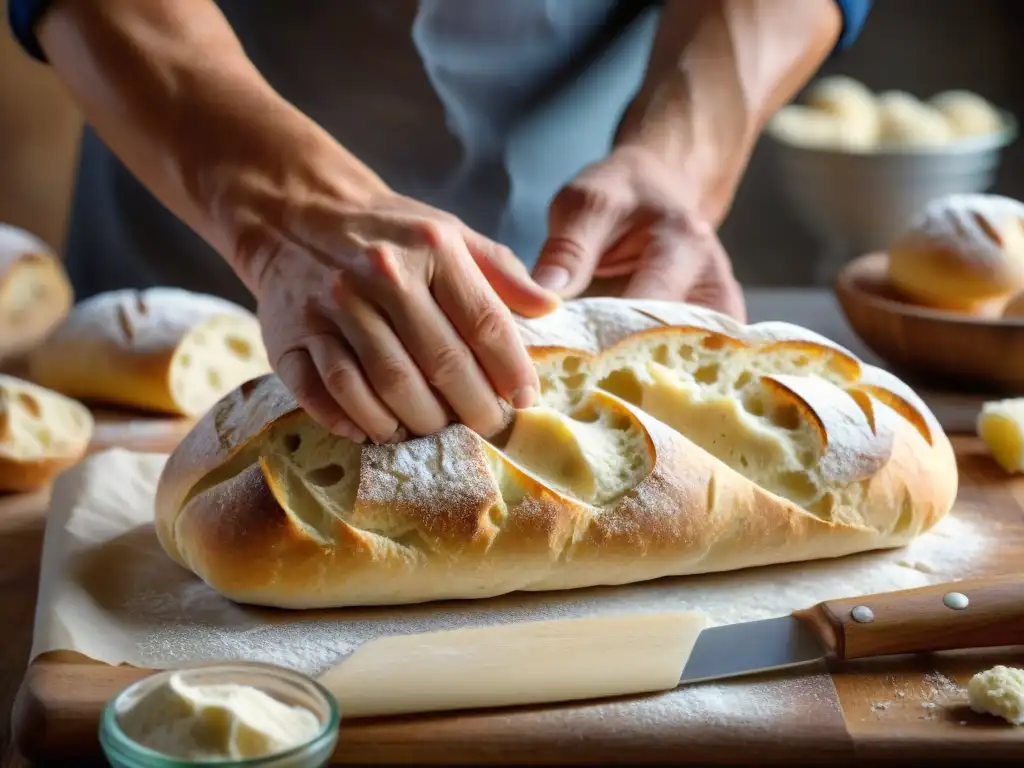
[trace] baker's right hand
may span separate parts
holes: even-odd
[[[305,201],[292,210],[270,240],[256,244],[247,261],[255,267],[247,282],[254,287],[265,342],[272,366],[302,407],[331,432],[351,439],[384,442],[433,433],[456,419],[484,436],[501,429],[505,416],[499,398],[518,408],[532,404],[538,389],[536,372],[514,325],[512,311],[530,317],[555,309],[559,298],[537,285],[511,251],[474,232],[454,216],[391,192],[356,211],[319,199]]]

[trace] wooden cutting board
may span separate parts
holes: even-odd
[[[729,683],[747,687],[743,711],[695,711],[678,708],[673,693],[580,704],[371,720],[344,720],[336,760],[341,763],[398,762],[435,763],[474,762],[502,763],[671,762],[679,764],[733,762],[758,749],[758,762],[796,764],[829,762],[850,764],[971,759],[990,765],[1024,762],[1024,727],[1016,728],[971,712],[949,689],[965,685],[972,673],[996,663],[1024,665],[1024,647],[999,653],[960,653],[859,663],[807,678],[781,675]],[[31,665],[20,688],[13,721],[17,743],[26,755],[36,760],[70,759],[76,762],[99,756],[96,725],[102,705],[120,689],[148,671],[123,667],[115,668],[72,656],[41,659]],[[1005,573],[1024,564],[1024,479],[1010,479],[995,466],[978,439],[955,438],[962,478],[957,514],[1000,530],[999,545],[978,562],[973,575]]]
[[[49,501],[49,488],[34,493],[0,497],[0,599],[5,625],[4,642],[0,644],[0,712],[10,712],[17,690],[25,674],[25,665],[31,644],[34,610],[45,516]],[[115,447],[141,452],[170,452],[186,434],[192,423],[186,419],[148,416],[134,412],[109,409],[93,409],[96,427],[89,451],[95,452]],[[0,756],[0,765],[14,764],[8,737],[9,718],[3,716],[0,720]]]

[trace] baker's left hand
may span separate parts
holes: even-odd
[[[709,307],[746,321],[742,289],[733,274],[731,263],[716,234],[714,226],[701,215],[689,189],[653,154],[635,147],[619,147],[605,159],[586,168],[554,197],[549,210],[549,232],[533,274],[537,282],[567,299],[583,293],[594,278],[629,276],[623,297],[684,301]]]

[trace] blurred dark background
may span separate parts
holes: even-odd
[[[818,75],[841,73],[859,79],[873,90],[904,89],[924,99],[943,89],[961,88],[971,90],[1018,116],[1024,116],[1024,88],[1019,57],[1024,44],[1024,0],[877,0],[859,42],[851,49],[827,64]],[[58,248],[61,244],[80,121],[48,70],[24,57],[5,28],[0,38],[0,220],[31,230]],[[764,140],[758,146],[731,213],[722,230],[722,238],[733,257],[739,278],[747,285],[811,285],[822,247],[798,222],[779,187],[769,144]],[[1024,141],[1018,141],[1006,151],[994,191],[1024,199]]]

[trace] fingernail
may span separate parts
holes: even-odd
[[[531,386],[527,386],[516,390],[511,397],[512,405],[517,408],[525,408],[531,406],[535,401],[537,396],[537,392],[535,388]]]
[[[556,266],[544,266],[539,268],[534,276],[534,280],[540,285],[545,288],[552,291],[557,291],[564,288],[569,284],[571,277],[569,271],[562,267]]]
[[[367,440],[367,436],[354,425],[347,422],[341,422],[336,425],[333,431],[339,436],[350,440],[357,443],[362,443]]]

